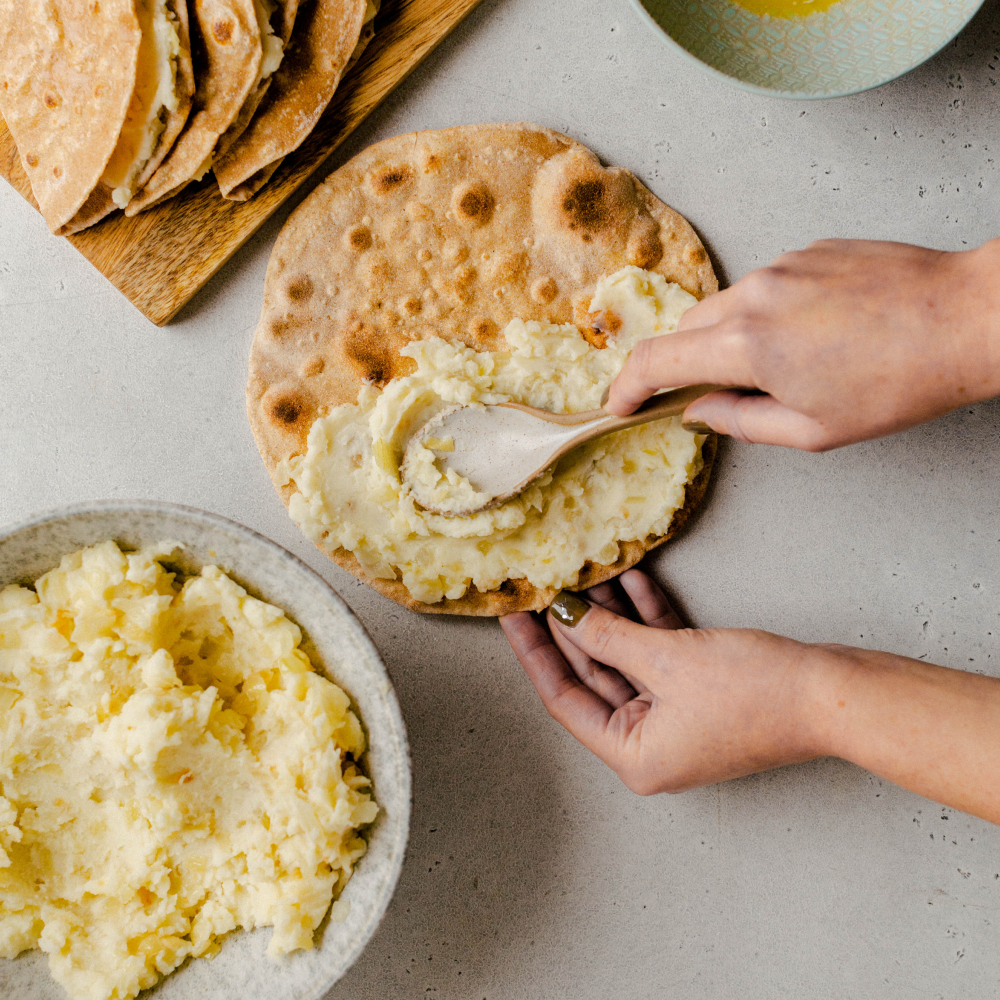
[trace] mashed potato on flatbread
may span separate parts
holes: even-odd
[[[517,402],[559,413],[594,409],[638,340],[675,331],[681,315],[697,301],[695,297],[660,275],[630,265],[599,282],[590,305],[591,313],[601,313],[609,336],[603,348],[586,340],[575,325],[512,320],[503,332],[508,350],[483,352],[438,338],[414,341],[399,352],[416,361],[416,373],[391,379],[382,391],[365,385],[356,404],[335,406],[312,423],[305,453],[279,463],[276,477],[293,487],[289,513],[308,537],[332,553],[341,546],[353,554],[370,577],[402,581],[413,598],[429,604],[462,597],[473,584],[481,593],[495,590],[508,579],[525,579],[538,588],[574,587],[587,560],[606,565],[618,559],[619,543],[666,534],[676,511],[684,505],[686,487],[701,470],[703,437],[682,429],[680,417],[663,420],[605,436],[574,450],[517,498],[469,516],[447,517],[422,508],[403,481],[398,464],[410,438],[432,416],[453,404]],[[429,449],[422,464],[427,496],[439,491],[442,510],[452,501],[467,500],[468,481],[449,480],[436,469]]]
[[[300,645],[301,632],[279,609],[255,599],[213,565],[182,583],[159,563],[174,547],[167,544],[127,555],[110,541],[69,555],[34,586],[0,589],[0,956],[10,958],[31,947],[46,952],[55,979],[78,1000],[128,1000],[191,957],[215,954],[219,937],[236,928],[274,927],[268,951],[273,957],[313,945],[313,933],[366,849],[357,829],[375,819],[377,808],[355,761],[365,746],[363,731],[344,691],[315,672]],[[338,900],[331,915],[342,920],[348,904]]]
[[[135,7],[142,33],[134,88],[127,115],[114,151],[101,179],[112,191],[111,197],[117,207],[125,208],[135,193],[140,175],[147,163],[153,156],[166,124],[165,112],[176,110],[180,101],[177,89],[177,60],[180,54],[180,41],[176,19],[163,0],[138,0]]]

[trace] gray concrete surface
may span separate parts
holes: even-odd
[[[245,366],[270,246],[287,213],[280,213],[166,330],[153,328],[7,187],[0,185],[0,522],[70,501],[102,497],[153,497],[201,506],[244,522],[291,548],[330,580],[370,628],[396,680],[414,746],[416,810],[409,859],[386,922],[330,1000],[565,998],[981,998],[1000,994],[1000,833],[989,825],[908,794],[842,761],[820,761],[670,798],[638,799],[548,719],[493,622],[418,617],[402,610],[326,563],[289,522],[256,453],[242,407]],[[488,0],[366,124],[331,166],[373,141],[399,132],[475,121],[529,119],[564,130],[635,173],[695,224],[730,282],[781,251],[827,235],[898,238],[946,248],[973,246],[1000,232],[1000,5],[990,2],[956,43],[918,71],[873,93],[825,103],[785,103],[744,94],[712,80],[668,51],[623,0]],[[691,530],[653,562],[695,624],[758,626],[799,637],[889,649],[948,665],[1000,674],[996,635],[1000,625],[1000,406],[991,401],[898,437],[821,456],[726,445],[706,509]]]

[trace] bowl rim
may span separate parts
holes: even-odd
[[[73,503],[43,510],[8,523],[0,524],[0,545],[24,531],[49,523],[64,521],[87,514],[141,513],[179,517],[204,527],[234,534],[253,544],[267,549],[307,585],[317,588],[356,628],[356,637],[379,670],[383,696],[394,728],[401,762],[400,775],[400,817],[401,842],[390,867],[382,896],[359,935],[346,963],[334,979],[320,977],[312,982],[300,996],[301,1000],[318,1000],[350,970],[377,931],[395,894],[408,850],[413,808],[412,756],[407,728],[392,678],[381,654],[364,625],[347,603],[322,576],[289,550],[257,531],[222,515],[199,508],[167,501],[117,498]],[[302,628],[309,634],[308,625],[302,624]]]
[[[968,17],[959,28],[939,45],[906,68],[877,82],[847,90],[816,93],[806,93],[768,88],[748,82],[719,70],[696,56],[677,41],[653,16],[646,6],[644,0],[630,0],[631,5],[666,44],[708,74],[741,90],[767,97],[801,101],[817,101],[857,95],[880,87],[913,71],[938,54],[961,34],[983,6],[984,0],[977,0]]]

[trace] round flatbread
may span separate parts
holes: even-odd
[[[372,146],[332,174],[293,214],[279,236],[268,267],[263,309],[251,351],[247,399],[249,418],[260,452],[286,504],[294,490],[275,473],[279,463],[304,451],[314,418],[332,406],[355,402],[364,383],[382,384],[411,370],[413,362],[398,351],[412,340],[436,336],[486,352],[503,349],[502,329],[514,318],[576,324],[587,338],[604,336],[590,327],[589,306],[598,280],[629,264],[655,271],[700,299],[719,287],[706,251],[691,226],[623,168],[604,168],[590,150],[564,135],[531,124],[487,124],[400,136]],[[350,552],[340,549],[330,555],[337,563],[402,605],[425,612],[493,615],[545,607],[555,594],[520,580],[508,580],[500,589],[428,605],[414,600],[400,582],[367,578]],[[578,590],[607,580],[633,565],[670,535],[619,544],[619,558],[611,565],[586,564],[579,577]],[[704,495],[714,450],[713,437],[705,445],[705,469],[688,488],[686,506],[676,514],[669,535],[677,530]]]
[[[70,223],[95,192],[118,141],[135,85],[141,31],[132,0],[99,0],[100,16],[95,16],[95,0],[8,0],[0,5],[0,109],[16,144],[38,206],[53,233]],[[86,206],[88,218],[98,210],[96,202]]]

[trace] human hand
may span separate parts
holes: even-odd
[[[501,624],[514,651],[550,714],[639,793],[674,792],[820,756],[840,756],[929,798],[1000,824],[1000,680],[887,653],[835,645],[810,645],[760,631],[733,629],[686,630],[651,577],[631,569],[615,583],[602,584],[581,595],[561,593],[554,604],[576,625],[565,625],[550,610],[544,618],[524,611],[501,618]]]
[[[629,570],[615,583],[605,583],[585,593],[593,606],[566,592],[559,597],[587,611],[573,628],[562,623],[550,610],[545,619],[523,611],[500,619],[506,636],[550,714],[617,773],[629,788],[641,794],[675,792],[814,757],[823,752],[811,722],[823,656],[834,654],[765,632],[745,630],[685,630],[657,584],[640,570]]]
[[[784,255],[686,312],[677,333],[639,342],[610,389],[607,410],[625,416],[661,387],[710,382],[761,390],[761,395],[729,390],[702,397],[687,408],[684,421],[700,423],[744,441],[820,451],[896,432],[935,418],[955,408],[1000,394],[1000,302],[996,279],[1000,240],[973,251],[949,253],[896,243],[854,240],[825,240]]]

